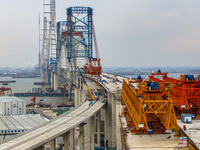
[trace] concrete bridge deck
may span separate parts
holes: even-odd
[[[14,149],[17,150],[28,149],[32,149],[37,148],[45,144],[59,136],[63,135],[64,134],[71,129],[75,128],[78,125],[85,121],[91,117],[96,113],[105,105],[105,101],[101,100],[102,101],[97,101],[92,104],[91,105],[91,101],[86,101],[77,107],[70,111],[70,113],[66,113],[42,126],[33,129],[26,132],[22,134],[19,134],[0,143],[0,149],[3,150],[10,150]]]

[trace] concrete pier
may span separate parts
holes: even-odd
[[[64,134],[63,135],[64,146],[64,150],[71,150],[69,149],[70,139],[70,131],[69,131]]]

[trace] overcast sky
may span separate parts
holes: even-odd
[[[57,21],[66,21],[66,8],[73,6],[88,6],[93,8],[94,16],[94,21],[99,51],[103,67],[118,67],[143,66],[199,66],[200,48],[200,0],[56,0],[56,9]],[[38,12],[42,17],[43,5],[43,0],[0,0],[0,63],[0,67],[10,66],[9,67],[31,66],[38,63]]]

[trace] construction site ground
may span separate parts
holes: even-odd
[[[161,134],[157,133],[149,134],[139,134],[131,133],[129,128],[127,126],[126,122],[126,118],[123,116],[121,116],[122,125],[123,129],[123,135],[125,143],[126,150],[134,150],[132,149],[143,150],[147,149],[150,150],[167,150],[165,149],[172,150],[176,150],[180,149],[179,146],[179,136],[174,136],[174,132],[173,132],[169,134]]]
[[[180,120],[177,120],[179,126],[184,132],[193,142],[200,150],[200,120],[192,120],[192,123],[184,123]],[[186,128],[186,130],[184,130],[184,125]]]

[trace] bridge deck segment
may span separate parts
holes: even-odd
[[[57,119],[56,119],[48,124],[47,124],[29,132],[24,132],[24,134],[20,134],[9,139],[7,139],[5,143],[4,141],[0,143],[0,149],[3,150],[9,150],[16,149],[14,150],[29,149],[33,149],[43,145],[56,138],[62,135],[71,129],[75,127],[88,119],[101,109],[105,104],[105,102],[103,101],[97,101],[93,103],[92,105],[90,101],[86,101],[80,106],[76,108],[72,111],[63,115]]]

